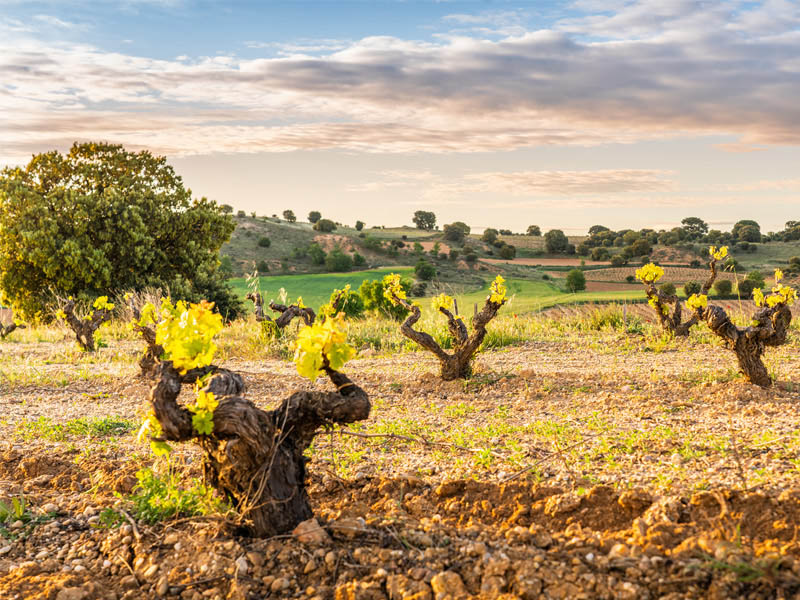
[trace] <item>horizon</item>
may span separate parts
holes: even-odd
[[[756,219],[764,232],[782,230],[785,221],[799,219],[800,177],[795,173],[800,155],[800,7],[789,1],[699,3],[687,1],[461,2],[236,2],[224,6],[195,0],[131,0],[97,6],[87,0],[43,1],[0,0],[0,166],[25,165],[34,153],[68,149],[74,141],[107,141],[165,156],[195,194],[266,216],[291,208],[301,220],[313,209],[342,222],[392,226],[408,225],[415,210],[433,210],[439,224],[462,220],[478,231],[488,227],[523,232],[530,224],[578,235],[597,223],[615,229],[670,229],[690,215],[726,232],[739,219]]]

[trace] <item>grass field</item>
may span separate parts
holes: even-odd
[[[413,268],[394,268],[386,267],[372,270],[344,273],[309,274],[305,275],[282,275],[259,277],[260,290],[267,302],[270,298],[277,299],[281,288],[285,289],[291,302],[301,295],[305,304],[315,309],[329,300],[333,289],[340,289],[349,283],[352,289],[357,290],[363,281],[383,278],[388,273],[395,272],[407,277],[413,277]],[[246,282],[244,278],[237,278],[229,280],[238,296],[244,296],[248,291]]]

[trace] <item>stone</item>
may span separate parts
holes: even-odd
[[[238,575],[245,576],[248,574],[249,568],[249,564],[245,556],[241,556],[236,559],[234,564]]]
[[[169,589],[169,584],[168,580],[166,576],[162,576],[158,581],[156,585],[156,591],[157,595],[161,596],[165,596]]]
[[[431,580],[430,584],[437,599],[440,594],[445,594],[455,598],[467,597],[469,594],[459,574],[453,571],[443,571],[433,576]]]
[[[308,544],[314,544],[319,545],[324,544],[330,541],[330,537],[326,531],[321,527],[316,519],[312,518],[302,522],[296,526],[292,533],[300,542]]]
[[[282,591],[290,587],[290,582],[287,578],[283,577],[279,577],[274,580],[270,586],[270,590],[274,593]]]
[[[89,596],[89,592],[83,588],[77,587],[67,587],[61,589],[56,596],[55,600],[86,600]]]

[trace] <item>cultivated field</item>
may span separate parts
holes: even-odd
[[[203,473],[195,447],[178,445],[168,463],[134,440],[151,383],[137,377],[136,357],[143,344],[115,324],[97,354],[79,353],[60,328],[18,330],[0,345],[1,427],[0,500],[14,511],[14,500],[25,505],[0,528],[0,597],[12,599],[229,598],[756,598],[795,597],[800,591],[800,430],[800,366],[798,329],[792,329],[790,344],[767,350],[766,362],[777,383],[767,391],[744,383],[736,372],[734,357],[703,327],[694,328],[688,341],[669,340],[633,311],[595,307],[555,318],[514,316],[510,310],[490,324],[489,349],[478,356],[475,376],[467,382],[441,383],[430,355],[415,352],[389,320],[353,323],[350,334],[361,355],[344,369],[370,396],[373,411],[367,421],[318,436],[309,454],[310,496],[322,531],[311,532],[309,540],[290,535],[269,539],[240,538],[227,529],[224,511],[191,485]],[[248,397],[264,408],[273,407],[295,389],[308,388],[288,360],[288,340],[263,344],[253,323],[236,323],[220,334],[219,364],[244,375]],[[178,504],[182,514],[164,519],[168,507]]]

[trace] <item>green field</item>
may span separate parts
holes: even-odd
[[[413,269],[404,267],[398,268],[383,268],[347,273],[337,273],[294,275],[282,275],[259,277],[259,283],[261,292],[266,303],[271,299],[277,300],[281,288],[285,289],[290,301],[294,301],[298,296],[302,296],[304,303],[316,310],[320,305],[328,302],[333,289],[340,289],[349,283],[352,289],[357,290],[363,281],[383,278],[388,273],[398,273],[406,277],[413,278]],[[244,296],[248,291],[246,282],[244,278],[234,278],[229,281],[237,295]]]
[[[352,289],[357,290],[364,280],[379,279],[392,271],[413,279],[413,269],[409,268],[386,267],[372,270],[347,273],[269,276],[260,278],[260,288],[265,300],[277,299],[281,288],[285,289],[290,301],[294,301],[298,296],[302,296],[304,303],[315,309],[329,300],[332,290],[336,288],[340,289],[349,283]],[[565,293],[549,282],[518,279],[509,279],[507,283],[508,293],[511,300],[508,308],[517,313],[534,312],[557,304],[630,300],[643,300],[645,296],[644,291],[596,292]],[[466,313],[475,304],[482,305],[488,293],[489,281],[481,289],[469,293],[456,295],[462,313]],[[247,286],[243,277],[229,280],[237,294],[243,297],[247,292]]]

